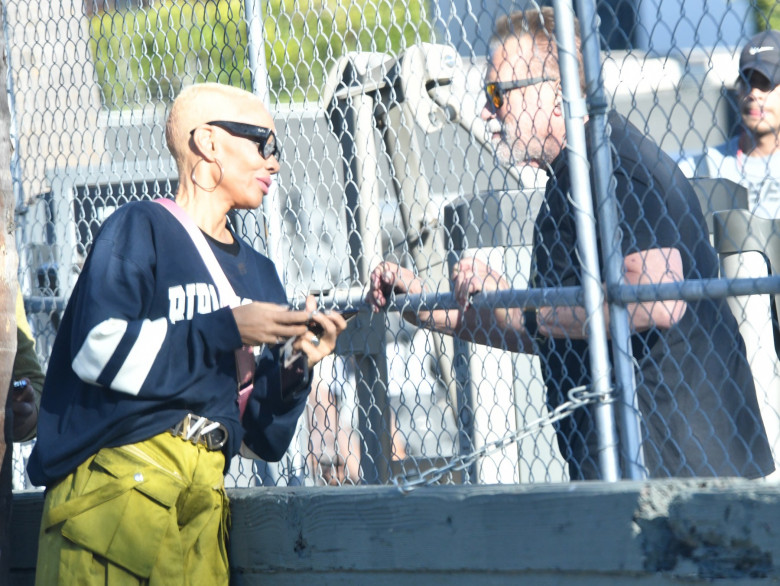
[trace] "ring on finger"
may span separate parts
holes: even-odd
[[[320,340],[318,336],[314,335],[310,338],[310,342],[313,346],[318,347],[320,344]]]

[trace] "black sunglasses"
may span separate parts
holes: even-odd
[[[754,88],[762,92],[770,92],[777,86],[763,74],[755,70],[749,70],[751,69],[741,72],[737,82],[738,90],[746,94],[748,93]]]
[[[279,161],[281,155],[281,151],[279,147],[275,133],[269,128],[231,121],[211,121],[206,124],[219,127],[225,130],[232,135],[250,140],[258,145],[258,151],[265,160],[274,155]]]
[[[490,82],[485,85],[485,92],[489,103],[496,109],[503,107],[505,94],[510,91],[549,81],[557,81],[556,77],[543,76],[541,77],[534,77],[523,80],[510,81],[504,82]]]

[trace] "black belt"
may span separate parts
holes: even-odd
[[[220,449],[226,444],[228,437],[228,432],[226,427],[222,424],[194,414],[187,414],[184,419],[175,425],[168,431],[175,436],[182,438],[196,445],[202,445],[212,452]]]

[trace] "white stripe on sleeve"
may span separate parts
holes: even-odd
[[[112,389],[134,395],[138,394],[163,344],[167,333],[168,323],[167,318],[159,318],[153,321],[143,320],[138,337],[119,371],[111,384]]]
[[[87,383],[96,384],[99,376],[113,355],[127,328],[127,321],[111,318],[96,325],[88,334],[81,348],[72,363],[72,367],[75,373]]]

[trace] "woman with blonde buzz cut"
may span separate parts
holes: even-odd
[[[290,310],[274,264],[239,238],[226,221],[229,210],[258,208],[279,170],[279,146],[272,117],[256,95],[231,87],[209,83],[185,88],[173,104],[166,126],[166,139],[180,174],[176,198],[128,203],[113,213],[102,225],[66,309],[52,352],[40,410],[38,440],[27,467],[32,482],[47,487],[39,544],[36,584],[229,584],[227,548],[228,508],[223,474],[243,444],[257,456],[271,462],[280,459],[290,443],[307,398],[309,369],[333,350],[346,324],[341,315],[316,312],[312,297],[303,311]],[[279,357],[284,346],[291,360]]]

